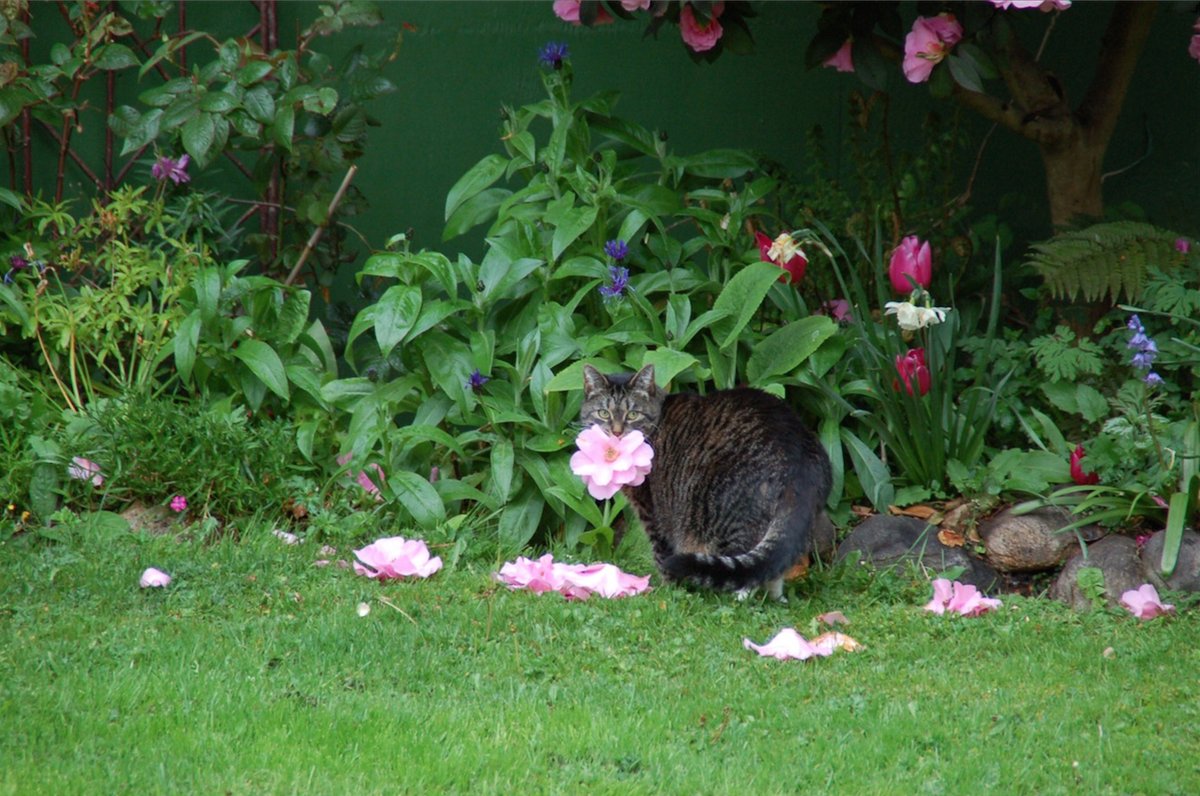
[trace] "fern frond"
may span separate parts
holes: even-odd
[[[1064,232],[1046,241],[1034,245],[1027,264],[1033,266],[1043,278],[1053,297],[1074,301],[1081,297],[1089,303],[1106,299],[1115,303],[1123,297],[1128,301],[1136,301],[1143,293],[1151,267],[1168,273],[1184,261],[1184,255],[1175,250],[1176,233],[1143,222],[1119,221],[1096,224],[1083,229]]]

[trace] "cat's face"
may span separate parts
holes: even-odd
[[[597,424],[608,433],[618,436],[637,429],[650,438],[658,425],[664,397],[655,386],[653,366],[649,364],[635,374],[615,374],[607,376],[589,366],[584,367],[584,384],[585,396],[581,407],[580,420],[584,428]]]

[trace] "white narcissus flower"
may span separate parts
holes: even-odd
[[[896,315],[898,324],[901,329],[907,331],[915,331],[930,325],[944,322],[946,314],[951,308],[927,306],[917,306],[910,301],[898,302],[893,301],[885,303],[885,315]]]
[[[788,262],[801,251],[801,248],[796,242],[789,233],[782,233],[773,241],[767,253],[767,255],[770,259],[779,263],[784,263]]]

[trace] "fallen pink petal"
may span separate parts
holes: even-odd
[[[1139,619],[1146,620],[1175,613],[1175,605],[1162,603],[1155,587],[1151,584],[1147,583],[1134,590],[1130,590],[1123,593],[1120,599],[1120,603]]]
[[[833,632],[824,633],[809,642],[794,629],[789,627],[783,629],[769,641],[761,645],[755,643],[748,638],[743,638],[743,647],[765,657],[772,657],[779,660],[806,660],[812,657],[825,657],[840,649],[846,651],[856,651],[862,648],[861,644],[851,637],[841,633]]]
[[[398,536],[380,539],[363,548],[353,551],[356,558],[353,567],[356,573],[370,578],[382,580],[415,577],[427,578],[442,568],[443,563],[441,557],[432,557],[424,541],[418,540],[410,540]]]
[[[816,618],[818,622],[831,626],[835,626],[839,624],[849,624],[849,621],[842,611],[830,611],[818,615]]]
[[[608,598],[631,596],[644,592],[649,588],[650,576],[635,576],[624,572],[614,565],[605,563],[581,564],[566,564],[553,561],[553,555],[548,553],[536,560],[524,557],[505,563],[496,575],[497,579],[512,589],[526,589],[539,594],[552,591],[557,592],[569,599],[587,599],[593,594]]]
[[[139,584],[141,588],[159,588],[168,586],[172,579],[170,575],[158,569],[152,567],[146,569],[140,577]]]
[[[74,457],[71,463],[68,467],[68,473],[69,477],[79,480],[89,480],[95,488],[103,485],[104,479],[100,466],[94,462],[82,457]]]
[[[934,592],[932,600],[924,606],[924,610],[938,614],[951,613],[973,617],[979,616],[1002,605],[999,599],[985,597],[975,586],[940,578],[932,582]]]
[[[295,534],[278,529],[273,529],[272,534],[288,545],[295,545],[299,543],[300,539]]]

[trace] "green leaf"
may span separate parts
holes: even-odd
[[[251,62],[237,72],[235,77],[238,84],[244,87],[248,87],[260,81],[272,72],[271,62],[264,60],[257,60]]]
[[[739,335],[757,311],[772,285],[780,279],[780,269],[775,264],[761,261],[750,264],[733,276],[714,302],[713,310],[728,315],[714,324],[714,336],[719,338],[718,344],[721,351],[725,351],[737,341]]]
[[[1197,489],[1200,489],[1200,477],[1192,477],[1183,491],[1172,493],[1168,503],[1168,512],[1162,554],[1160,562],[1160,572],[1165,577],[1171,575],[1175,570],[1182,541],[1182,534],[1191,513],[1189,509],[1195,505]]]
[[[408,512],[416,523],[423,528],[431,528],[444,521],[447,515],[444,504],[434,487],[424,478],[412,472],[400,470],[387,477],[387,488]]]
[[[225,113],[230,111],[239,106],[237,99],[231,95],[222,91],[211,91],[204,94],[200,100],[199,106],[202,111],[214,113]]]
[[[253,119],[263,124],[270,124],[275,117],[276,107],[274,99],[269,89],[265,86],[257,86],[247,91],[243,99],[243,105]]]
[[[552,241],[552,257],[556,262],[568,247],[594,224],[598,213],[598,208],[594,207],[573,208],[564,212],[551,222],[556,225]],[[549,211],[546,220],[551,220]]]
[[[535,534],[545,505],[544,500],[535,488],[525,489],[519,498],[506,506],[500,516],[498,534],[501,554],[505,556],[514,555],[522,551]]]
[[[97,48],[93,52],[93,65],[99,70],[112,71],[137,66],[140,62],[134,53],[128,46],[118,43],[110,43]]]
[[[827,316],[811,316],[791,323],[777,330],[756,345],[746,367],[746,376],[752,386],[761,386],[764,381],[778,375],[790,374],[818,349],[824,341],[831,337],[837,330],[836,324]]]
[[[264,342],[252,338],[242,340],[232,351],[233,355],[245,364],[256,377],[269,389],[284,400],[289,399],[289,388],[283,363],[273,348]]]
[[[214,117],[208,113],[199,113],[183,125],[181,138],[184,149],[196,162],[199,167],[208,164],[215,139],[215,126]]]
[[[382,357],[387,357],[391,352],[404,338],[416,322],[422,306],[422,294],[420,288],[402,285],[397,285],[388,289],[378,301],[374,327],[376,337]]]
[[[887,467],[871,449],[857,436],[847,428],[842,428],[842,438],[849,453],[857,476],[864,493],[877,511],[884,511],[894,502],[894,490]]]
[[[201,318],[198,310],[190,313],[179,323],[173,343],[176,369],[185,384],[190,383],[192,371],[194,366],[201,327]]]
[[[442,241],[448,241],[487,221],[496,215],[497,210],[511,195],[512,191],[502,188],[489,188],[471,197],[460,204],[448,219],[442,234]]]
[[[202,321],[209,322],[217,316],[221,286],[220,275],[217,269],[212,267],[206,267],[199,272],[193,282],[197,305]]]
[[[508,160],[497,154],[490,154],[479,161],[460,178],[449,191],[446,200],[444,218],[448,221],[457,209],[466,201],[490,186],[505,173]]]
[[[666,348],[658,348],[645,354],[642,365],[654,364],[656,382],[665,387],[680,373],[685,371],[694,366],[698,361],[696,357],[690,354]],[[582,375],[580,375],[575,386],[582,388]]]
[[[491,464],[490,475],[494,494],[503,503],[507,503],[511,493],[514,471],[514,451],[512,442],[507,439],[501,438],[492,443],[490,460]]]
[[[950,73],[956,83],[964,88],[974,92],[982,92],[983,88],[981,79],[975,62],[969,58],[965,58],[951,52],[946,58]]]
[[[295,120],[295,112],[293,107],[288,105],[277,108],[271,130],[273,139],[280,146],[291,151]]]

